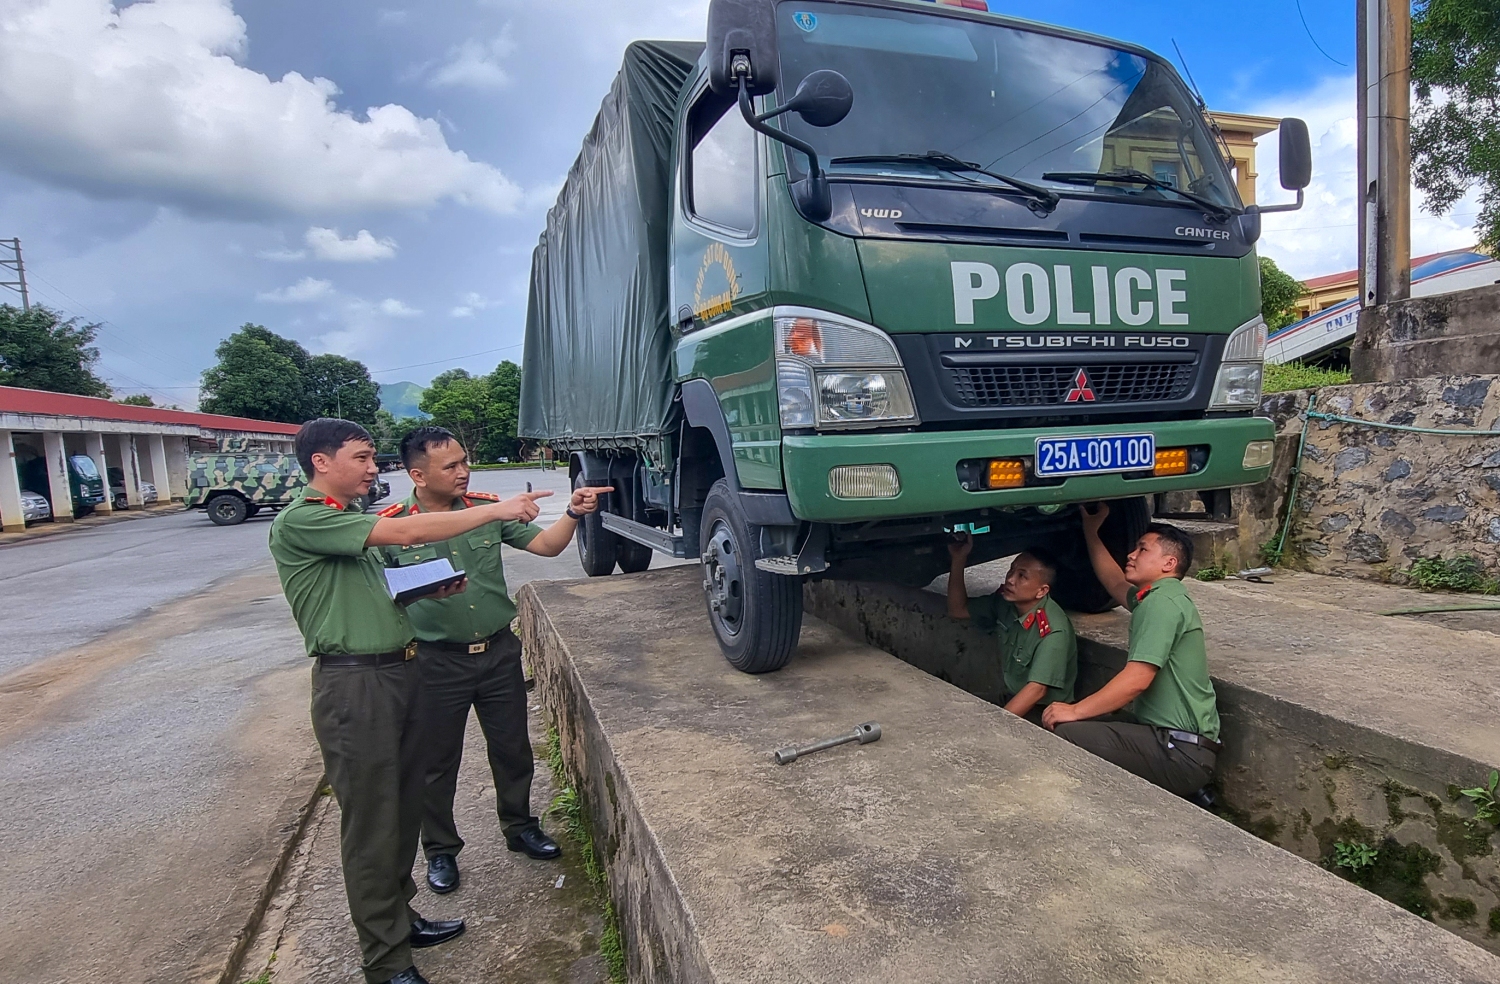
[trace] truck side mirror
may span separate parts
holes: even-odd
[[[1312,172],[1312,160],[1308,127],[1303,120],[1295,118],[1284,118],[1279,125],[1279,157],[1280,185],[1287,190],[1301,191],[1310,184]]]
[[[712,0],[708,11],[706,48],[711,89],[719,96],[734,95],[739,89],[738,79],[743,75],[750,96],[766,95],[776,91],[779,79],[779,60],[775,20],[775,0]]]
[[[812,72],[802,80],[792,98],[770,115],[779,115],[789,112],[796,112],[811,126],[822,128],[835,125],[846,118],[851,109],[854,96],[850,84],[842,74],[829,68]]]

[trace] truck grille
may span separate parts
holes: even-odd
[[[948,367],[958,404],[967,407],[1016,407],[1062,405],[1068,402],[1080,369],[1085,370],[1094,398],[1087,403],[1106,404],[1148,403],[1177,400],[1186,396],[1192,387],[1197,369],[1195,364],[1180,362],[1144,363],[1081,366],[1077,362],[1045,365],[972,365]]]

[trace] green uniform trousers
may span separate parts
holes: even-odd
[[[1214,752],[1200,746],[1173,741],[1168,738],[1164,729],[1124,720],[1096,719],[1056,725],[1055,734],[1142,778],[1179,796],[1188,797],[1208,783],[1217,758]]]
[[[420,829],[423,779],[426,761],[421,732],[421,679],[415,659],[378,667],[314,665],[312,679],[312,720],[328,779],[341,811],[340,844],[344,879],[351,917],[360,942],[364,975],[369,984],[381,984],[413,965],[409,938],[415,914],[409,904],[417,890],[411,875]]]
[[[472,705],[486,740],[489,763],[497,795],[496,807],[503,832],[509,836],[539,822],[530,812],[530,795],[534,772],[533,756],[527,725],[527,697],[521,659],[521,643],[507,627],[496,636],[489,649],[479,654],[455,653],[419,642],[417,658],[424,686],[424,724],[428,754],[421,836],[423,851],[429,860],[437,854],[456,854],[465,846],[454,821],[454,803],[469,711]]]

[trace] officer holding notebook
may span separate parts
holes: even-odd
[[[273,520],[269,545],[291,611],[313,659],[311,715],[326,774],[341,811],[340,847],[347,898],[362,952],[362,968],[367,984],[425,984],[412,959],[412,949],[440,944],[464,932],[463,921],[429,922],[409,906],[417,889],[411,877],[421,818],[426,752],[421,716],[421,677],[417,670],[413,627],[406,610],[394,602],[386,580],[383,548],[444,541],[492,524],[529,522],[540,512],[534,500],[552,493],[531,493],[462,510],[433,512],[401,518],[371,515],[345,508],[354,497],[365,494],[378,473],[372,436],[358,423],[323,417],[304,424],[295,438],[296,453],[309,485]],[[465,586],[462,581],[435,589],[434,601],[463,599]]]
[[[569,545],[580,518],[598,508],[598,496],[611,488],[576,489],[565,514],[545,530],[527,521],[492,521],[461,535],[419,544],[387,546],[387,565],[398,569],[445,559],[467,575],[467,589],[460,595],[418,600],[407,609],[417,637],[417,664],[424,686],[427,765],[421,835],[429,886],[440,895],[456,890],[460,881],[456,858],[464,844],[453,819],[454,802],[469,710],[473,706],[485,737],[496,793],[496,807],[509,849],[543,861],[558,858],[562,850],[542,829],[529,804],[533,771],[520,643],[509,627],[517,612],[507,590],[501,554],[502,543],[544,557],[556,557]],[[400,443],[401,458],[415,486],[411,497],[379,513],[389,518],[461,513],[483,508],[498,497],[468,490],[469,456],[451,432],[439,426],[413,429]]]

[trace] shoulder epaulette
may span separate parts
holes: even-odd
[[[495,502],[501,501],[497,494],[485,492],[465,492],[463,498],[470,499],[476,499],[484,501]]]
[[[303,501],[316,504],[320,504],[326,501],[322,496],[304,496]]]
[[[404,504],[398,503],[379,511],[376,515],[382,518],[390,518],[398,516],[405,508]]]

